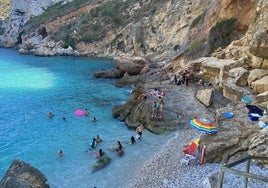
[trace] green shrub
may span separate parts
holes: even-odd
[[[193,40],[190,45],[188,50],[186,54],[190,59],[194,59],[204,56],[204,55],[206,52],[206,44],[205,46],[204,42],[197,40]]]
[[[217,23],[214,27],[211,28],[209,35],[209,45],[210,53],[212,52],[219,47],[224,47],[231,43],[231,34],[236,28],[236,24],[235,24],[237,20],[236,18],[229,18],[231,19],[226,19],[222,21]]]
[[[77,42],[76,39],[68,35],[66,35],[63,40],[64,42],[65,43],[61,46],[66,49],[66,47],[67,49],[70,45],[74,50]]]

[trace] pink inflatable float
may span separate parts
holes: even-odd
[[[85,115],[85,111],[78,109],[76,110],[75,111],[75,115],[80,116],[84,116]]]

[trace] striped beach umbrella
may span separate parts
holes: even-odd
[[[198,130],[207,134],[214,134],[218,132],[218,131],[213,122],[207,119],[201,118],[192,118],[194,119],[190,120],[190,126]]]

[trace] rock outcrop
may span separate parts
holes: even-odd
[[[16,159],[12,163],[8,169],[0,183],[0,187],[3,188],[49,188],[50,186],[46,183],[47,179],[45,175],[37,169],[31,166],[31,165],[24,162]]]
[[[26,22],[31,18],[35,16],[39,15],[46,10],[46,8],[58,2],[63,1],[61,0],[48,0],[36,1],[14,0],[10,0],[10,9],[9,16],[5,21],[4,19],[3,27],[5,28],[5,32],[4,35],[0,36],[0,43],[3,45],[8,47],[16,45],[21,30]]]

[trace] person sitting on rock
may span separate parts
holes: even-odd
[[[170,79],[169,84],[176,84],[177,82],[177,77],[174,73],[173,78]]]

